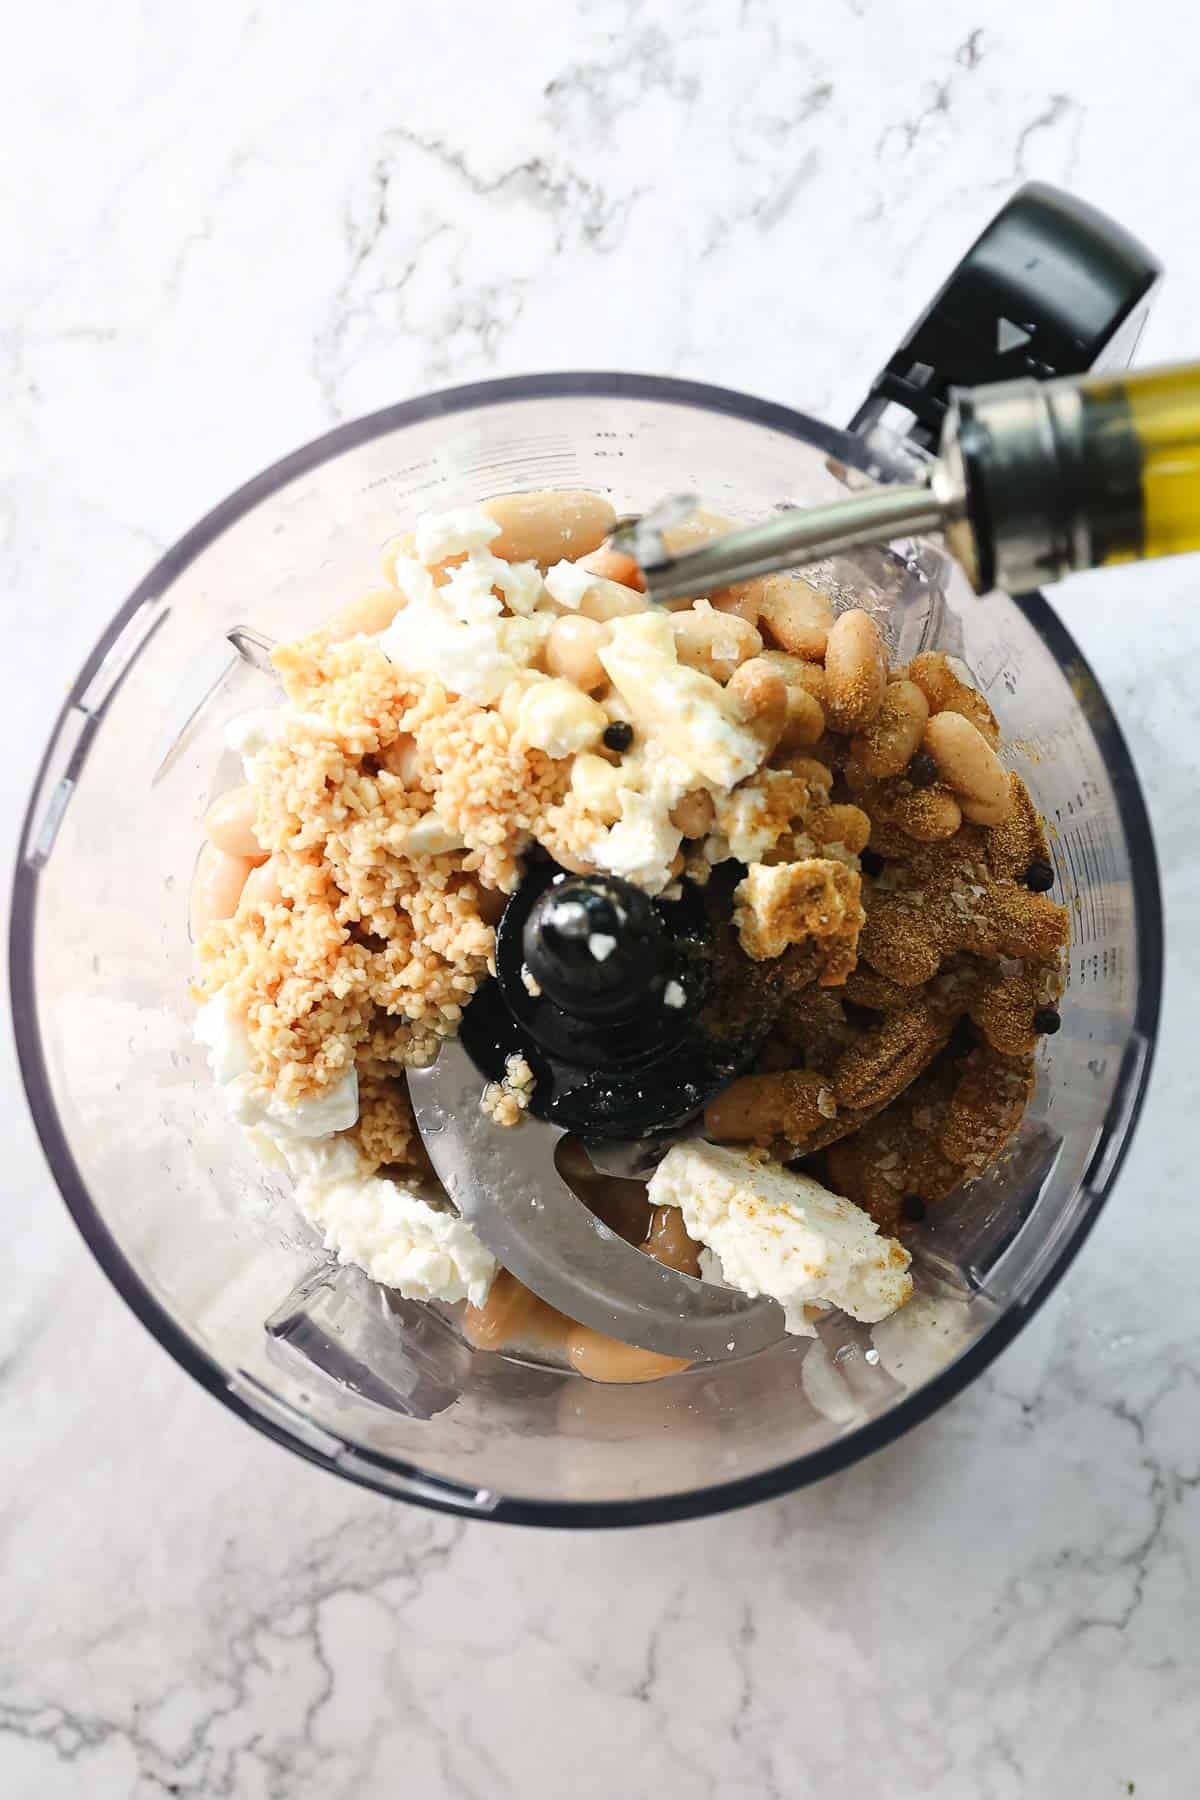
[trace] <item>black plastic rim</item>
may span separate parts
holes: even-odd
[[[558,397],[638,398],[725,414],[817,447],[853,466],[863,466],[862,440],[776,403],[705,383],[616,372],[583,372],[521,377],[458,386],[397,404],[332,430],[269,467],[213,509],[163,556],[115,616],[71,687],[39,768],[20,836],[8,939],[11,1002],[19,1066],[33,1121],[54,1179],[85,1241],[114,1287],[164,1349],[207,1390],[260,1432],[307,1460],[375,1491],[451,1515],[544,1527],[615,1528],[688,1519],[726,1511],[795,1490],[852,1465],[928,1418],[985,1370],[1048,1298],[1089,1236],[1127,1155],[1145,1098],[1158,1031],[1163,967],[1162,899],[1153,836],[1138,778],[1120,727],[1078,646],[1040,593],[1021,596],[1015,602],[1061,666],[1070,666],[1119,799],[1130,848],[1138,967],[1134,1029],[1148,1046],[1134,1088],[1117,1121],[1105,1124],[1091,1164],[1102,1171],[1072,1232],[1030,1294],[993,1323],[977,1343],[923,1387],[847,1438],[751,1477],[662,1498],[591,1502],[551,1502],[501,1497],[486,1513],[467,1499],[462,1489],[416,1467],[346,1442],[358,1466],[349,1468],[264,1417],[232,1390],[225,1372],[160,1304],[122,1253],[87,1191],[62,1129],[44,1058],[32,981],[38,874],[22,857],[46,769],[63,723],[132,614],[150,597],[162,594],[198,554],[267,495],[328,460],[390,430],[426,419],[518,400]]]

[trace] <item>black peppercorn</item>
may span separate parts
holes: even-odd
[[[878,852],[866,847],[860,854],[860,861],[862,872],[872,878],[876,878],[882,871],[885,865],[884,859]]]
[[[921,789],[933,785],[938,779],[938,768],[932,756],[925,752],[919,752],[911,759],[906,772],[907,780],[915,787]]]
[[[1023,878],[1025,886],[1034,893],[1045,893],[1054,885],[1055,878],[1053,869],[1049,863],[1041,859],[1031,862]]]
[[[614,752],[622,753],[628,750],[633,742],[634,734],[632,725],[625,721],[618,720],[608,725],[603,734],[602,741],[605,747]]]
[[[926,1204],[920,1196],[915,1194],[903,1196],[901,1203],[901,1217],[907,1221],[919,1222],[925,1218],[927,1211]]]
[[[1061,1026],[1061,1017],[1057,1009],[1050,1007],[1042,1007],[1035,1011],[1032,1022],[1034,1031],[1040,1035],[1052,1035],[1058,1032]]]

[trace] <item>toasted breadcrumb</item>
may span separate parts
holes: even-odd
[[[200,944],[198,991],[203,998],[223,990],[246,1022],[255,1072],[262,1086],[291,1104],[337,1081],[358,1057],[386,1065],[413,1066],[432,1061],[441,1038],[451,1033],[491,964],[495,932],[481,915],[485,890],[513,887],[519,875],[513,845],[526,841],[565,779],[540,752],[514,754],[499,716],[448,697],[436,683],[417,686],[364,637],[330,645],[318,634],[277,651],[274,657],[290,701],[281,735],[255,758],[256,836],[274,855],[284,904],[266,911],[252,908],[211,926]],[[437,807],[437,816],[465,839],[467,849],[435,855],[411,855],[405,847],[410,829]],[[415,740],[418,773],[410,786],[382,765],[390,748]]]
[[[355,1141],[365,1164],[374,1168],[382,1166],[410,1168],[422,1160],[418,1150],[419,1138],[411,1104],[403,1078],[364,1077],[360,1069],[359,1086],[359,1120],[348,1136]]]
[[[462,866],[478,873],[487,885],[511,893],[520,879],[520,857],[533,838],[545,830],[546,811],[561,798],[569,778],[569,764],[552,760],[542,750],[517,750],[511,742],[509,730],[498,713],[461,700],[431,705],[432,696],[425,701],[429,710],[414,732],[422,762],[429,767],[437,784],[437,814],[462,835],[469,852]]]
[[[520,1124],[530,1104],[535,1084],[534,1073],[524,1056],[515,1053],[507,1058],[504,1079],[499,1083],[489,1083],[484,1090],[480,1103],[481,1110],[497,1124],[510,1129]]]

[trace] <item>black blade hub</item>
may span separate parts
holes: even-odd
[[[460,1033],[465,1048],[489,1079],[502,1080],[509,1055],[525,1055],[536,1076],[531,1112],[586,1137],[635,1137],[681,1125],[698,1113],[711,1097],[746,1067],[762,1036],[756,1031],[736,1039],[710,1037],[704,1029],[713,981],[710,927],[701,893],[686,881],[677,900],[653,900],[627,881],[609,875],[570,875],[545,857],[537,857],[502,917],[496,937],[496,976],[484,984],[465,1013]]]

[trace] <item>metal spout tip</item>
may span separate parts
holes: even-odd
[[[673,556],[665,547],[661,532],[681,520],[680,507],[695,511],[695,501],[689,496],[674,497],[624,533],[621,545],[636,557],[645,577],[647,596],[654,603],[706,596],[732,584],[766,574],[800,568],[859,545],[884,544],[899,537],[940,531],[952,515],[953,501],[938,486],[920,483],[871,489],[822,506],[784,510],[766,521],[726,534],[692,550]]]

